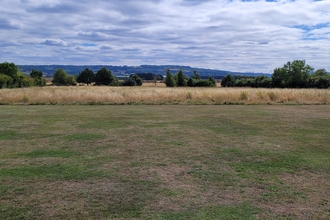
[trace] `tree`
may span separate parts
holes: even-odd
[[[175,82],[171,73],[170,72],[169,68],[167,68],[166,74],[165,83],[167,87],[173,87],[175,86]]]
[[[13,63],[12,63],[5,62],[0,64],[0,73],[4,74],[10,77],[12,79],[8,81],[7,82],[7,88],[13,88],[17,87],[18,81],[18,75],[19,71],[17,66]]]
[[[235,80],[229,73],[228,75],[224,77],[221,81],[221,86],[224,87],[234,87],[235,85]]]
[[[195,70],[194,69],[193,77],[190,77],[197,80],[198,80],[202,79],[201,78],[197,71]]]
[[[272,77],[272,83],[273,87],[279,88],[283,88],[287,87],[287,83],[289,78],[289,76],[285,68],[276,68],[273,73],[271,79]]]
[[[318,69],[312,74],[311,75],[309,79],[309,87],[316,88],[323,88],[321,89],[329,88],[330,86],[330,76],[325,69]]]
[[[0,73],[2,73],[11,77],[15,80],[17,77],[17,75],[19,71],[18,72],[18,67],[13,63],[12,63],[5,62],[0,64]]]
[[[98,71],[95,76],[95,84],[98,85],[110,85],[114,86],[118,85],[118,79],[114,76],[112,74],[110,70],[109,70],[105,67],[104,67]]]
[[[312,72],[311,77],[315,77],[320,76],[318,77],[322,76],[326,77],[330,77],[329,73],[324,69],[320,69],[316,70],[313,74]]]
[[[65,70],[64,72],[64,70],[60,68],[56,70],[53,77],[52,83],[55,85],[67,85],[67,81],[66,79],[68,75],[67,74]]]
[[[288,70],[289,74],[289,79],[288,86],[292,88],[306,88],[308,84],[308,79],[310,75],[313,71],[313,68],[310,66],[306,64],[304,60],[296,60],[291,63],[289,61],[287,65],[289,66]]]
[[[84,83],[88,85],[92,83],[93,82],[95,82],[95,75],[93,71],[88,68],[86,68],[86,69],[79,73],[79,75],[77,77],[77,82],[80,83]]]
[[[210,83],[210,87],[216,87],[216,81],[215,80],[211,75],[208,80]]]
[[[180,69],[178,73],[176,75],[176,85],[180,87],[188,86],[187,85],[187,80],[185,75],[184,75],[182,70]]]
[[[41,71],[37,70],[32,70],[30,74],[30,75],[32,78],[34,82],[33,84],[36,86],[44,86],[46,85],[46,81],[43,77],[42,79],[43,73]]]
[[[34,78],[40,78],[44,75],[43,74],[41,71],[37,70],[32,70],[30,74],[31,77]]]
[[[272,82],[274,87],[278,87],[297,88],[306,88],[308,85],[308,80],[310,76],[310,75],[313,71],[312,67],[306,64],[304,60],[295,60],[292,62],[288,62],[281,68],[276,68],[274,71],[272,78]]]

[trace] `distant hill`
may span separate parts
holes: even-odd
[[[169,65],[151,65],[129,66],[125,66],[91,65],[85,65],[81,66],[71,65],[18,65],[22,72],[29,74],[33,69],[43,72],[44,76],[51,77],[58,68],[61,68],[67,72],[68,74],[77,75],[86,68],[90,69],[96,73],[100,68],[104,67],[108,68],[114,75],[118,77],[129,76],[130,74],[141,73],[152,73],[157,74],[166,75],[166,70],[168,67],[173,75],[181,69],[186,76],[192,76],[195,69],[203,79],[211,76],[217,79],[220,79],[229,74],[235,75],[248,76],[256,76],[263,75],[262,73],[240,72],[234,72],[222,70],[207,69],[201,68],[194,68],[189,66]]]

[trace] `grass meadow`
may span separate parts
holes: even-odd
[[[0,89],[0,104],[4,105],[21,104],[43,105],[52,104],[139,104],[149,104],[153,105],[172,104],[212,105],[233,104],[326,104],[330,104],[330,90],[310,89],[278,89],[234,88],[193,88],[189,87],[181,88],[168,88],[163,86],[164,84],[158,83],[156,87],[154,83],[144,83],[143,87],[107,87],[85,86],[57,87],[58,86],[36,87],[17,89]]]
[[[0,219],[154,219],[158,220],[201,219],[330,219],[330,105],[25,105],[2,105],[0,111]],[[153,97],[152,103],[171,102],[155,100],[159,96],[175,96],[178,103],[195,102],[202,104],[194,90],[180,89],[173,91],[164,88],[152,90],[129,88],[120,91],[116,88],[93,88],[97,92],[87,89],[60,89],[49,87],[24,89],[14,100],[12,90],[0,90],[1,103],[19,103],[25,93],[28,97],[27,104],[46,104],[44,96],[50,98],[53,104],[74,104],[74,98],[85,98],[87,103],[99,95],[98,103],[148,103],[148,96]],[[222,93],[235,95],[235,89],[203,89],[203,97],[211,97],[204,102],[223,103]],[[325,103],[329,103],[328,91],[314,90],[288,90],[287,95],[294,93],[297,99],[289,101],[296,104],[304,92],[319,93]],[[267,92],[275,92],[280,102],[280,90],[260,90],[264,96],[265,102],[275,102],[266,97]],[[237,90],[247,92],[247,100],[252,99],[259,90]],[[185,94],[192,93],[192,99],[183,98],[175,93]],[[146,92],[144,101],[137,95]],[[304,102],[313,103],[318,101],[309,100]]]

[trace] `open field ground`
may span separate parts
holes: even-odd
[[[330,219],[330,105],[182,105],[56,105],[20,106],[0,106],[0,219],[184,219]],[[45,88],[47,92],[54,88]]]
[[[164,104],[187,104],[208,105],[231,104],[330,104],[330,90],[310,89],[264,89],[242,88],[193,88],[189,87],[181,88],[170,88],[159,86],[156,87],[149,83],[148,86],[136,87],[108,87],[86,86],[56,87],[58,86],[36,87],[17,89],[0,89],[0,104],[80,104],[151,104],[155,105]]]

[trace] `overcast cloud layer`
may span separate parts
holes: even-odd
[[[109,1],[95,0],[0,0],[0,62],[13,62],[20,65],[27,64],[57,64],[90,65],[100,64],[109,65],[174,64],[234,71],[250,71],[270,73],[277,67],[281,67],[284,63],[298,59],[302,59],[316,69],[324,68],[330,71],[330,0],[321,1],[303,0],[298,1],[288,0],[269,1],[227,0],[113,0]]]

